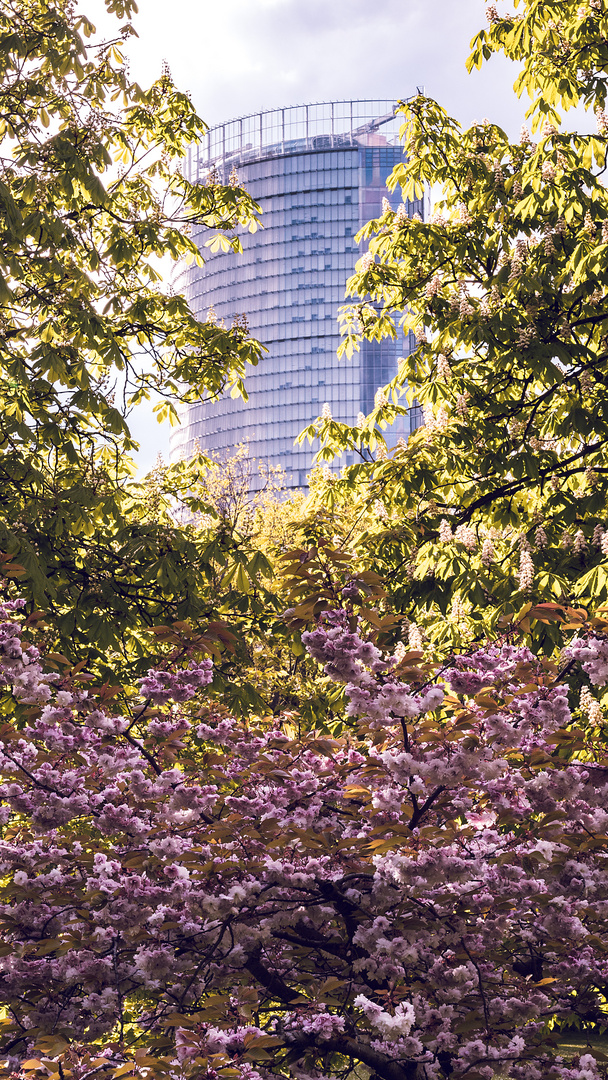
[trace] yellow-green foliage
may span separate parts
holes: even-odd
[[[428,221],[413,220],[389,207],[359,234],[370,248],[348,285],[355,302],[344,312],[345,352],[356,351],[363,336],[380,339],[400,326],[415,331],[418,346],[378,397],[375,410],[357,429],[321,419],[304,434],[321,440],[321,460],[346,449],[360,456],[341,481],[326,484],[325,506],[349,505],[354,518],[381,506],[376,522],[357,539],[361,560],[384,577],[398,612],[417,624],[445,649],[497,629],[511,614],[536,601],[594,604],[608,602],[607,469],[608,415],[608,193],[605,186],[608,120],[604,111],[608,64],[608,19],[600,0],[587,3],[525,1],[505,17],[489,6],[490,26],[474,40],[471,65],[501,51],[521,65],[516,89],[530,93],[536,136],[524,129],[516,143],[489,120],[465,130],[435,102],[420,95],[401,106],[406,157],[388,181],[409,199],[431,185],[437,195]],[[425,427],[388,455],[382,432],[398,412],[418,401],[424,409]],[[592,127],[568,132],[556,110],[583,103]],[[540,626],[536,642],[551,650],[556,637],[550,627]]]

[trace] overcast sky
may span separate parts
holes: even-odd
[[[140,0],[140,11],[134,22],[139,36],[128,45],[132,76],[144,86],[159,76],[163,59],[168,62],[176,84],[189,92],[200,115],[210,124],[269,108],[325,100],[408,97],[420,86],[465,125],[487,117],[505,128],[512,137],[518,132],[526,106],[512,92],[515,71],[507,61],[495,56],[482,70],[467,74],[465,64],[472,36],[486,24],[484,0]],[[159,449],[167,454],[169,427],[158,427],[151,414],[142,409],[132,426],[142,445],[141,466],[149,467]],[[105,15],[102,0],[81,0],[81,7],[104,34],[116,24]]]
[[[143,0],[135,24],[140,38],[129,45],[133,75],[144,84],[158,77],[162,60],[167,59],[177,84],[190,91],[199,113],[211,124],[262,109],[294,104],[335,99],[405,97],[422,87],[465,123],[488,116],[502,124],[519,126],[522,107],[512,93],[513,72],[510,63],[494,57],[482,73],[466,74],[465,62],[471,37],[486,24],[483,0],[201,0]]]

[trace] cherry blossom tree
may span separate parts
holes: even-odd
[[[114,687],[95,688],[82,668],[71,668],[34,646],[35,632],[18,599],[3,606],[0,632],[3,726],[0,733],[1,863],[0,1036],[4,1075],[100,1078],[125,1076],[259,1080],[373,1076],[388,1080],[512,1077],[518,1080],[596,1080],[606,1072],[599,1039],[606,1017],[608,764],[598,688],[608,683],[608,642],[600,624],[578,633],[555,665],[506,637],[434,670],[417,651],[385,654],[363,637],[351,606],[326,611],[303,639],[308,652],[345,694],[346,720],[342,738],[298,737],[293,715],[268,723],[237,720],[207,697],[212,661],[192,655],[180,668],[152,669],[119,710]],[[568,1050],[568,1033],[577,1028],[578,1050]]]

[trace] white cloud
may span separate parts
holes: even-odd
[[[178,85],[190,91],[199,113],[211,124],[266,108],[313,101],[349,98],[396,98],[410,95],[420,85],[465,123],[487,114],[514,132],[521,123],[522,106],[512,93],[513,67],[497,57],[481,71],[468,76],[464,66],[471,38],[485,23],[482,0],[374,0],[286,0],[170,0],[143,0],[135,24],[140,37],[128,45],[133,73],[140,82],[148,83],[158,76],[163,58],[167,60]],[[81,0],[82,6],[103,29],[111,25],[100,0]]]

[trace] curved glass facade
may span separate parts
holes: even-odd
[[[403,154],[398,135],[401,122],[389,101],[349,101],[285,108],[238,119],[211,129],[201,144],[190,152],[185,166],[190,180],[202,182],[212,169],[227,183],[233,170],[262,208],[263,230],[242,235],[244,254],[222,253],[210,255],[204,268],[190,267],[185,271],[185,290],[198,316],[205,318],[210,307],[227,325],[246,314],[251,334],[266,345],[269,353],[247,376],[248,403],[225,396],[217,402],[190,406],[171,438],[171,457],[191,454],[196,439],[202,449],[227,454],[243,439],[248,441],[252,456],[285,469],[289,486],[304,487],[316,447],[293,445],[297,435],[328,403],[334,418],[354,424],[359,411],[370,412],[377,387],[385,385],[396,373],[397,357],[410,350],[411,341],[365,343],[352,360],[337,360],[336,352],[340,339],[336,313],[344,300],[345,283],[361,253],[353,240],[361,225],[379,214],[384,197],[396,208],[402,199],[399,191],[390,196],[385,180]],[[389,431],[391,442],[422,422],[416,408]],[[423,216],[423,200],[408,205],[408,213]]]

